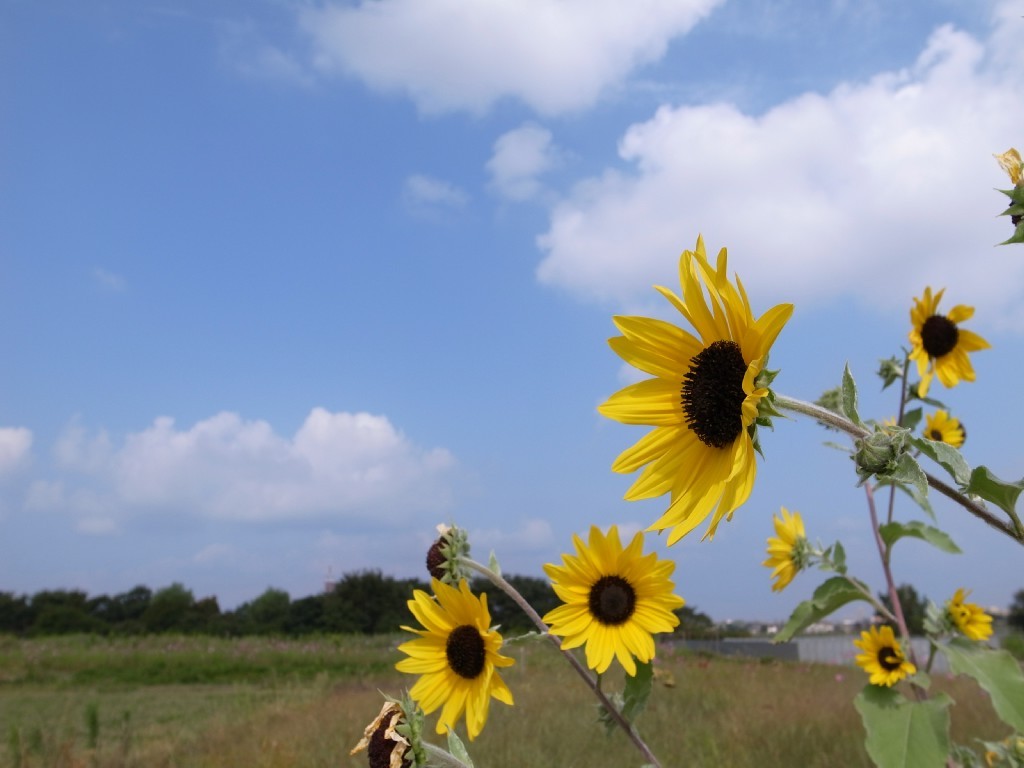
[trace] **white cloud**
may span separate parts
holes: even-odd
[[[500,195],[514,201],[525,201],[535,197],[542,191],[540,176],[554,167],[558,161],[558,152],[552,142],[552,133],[531,122],[501,135],[494,144],[494,153],[485,166],[491,178],[491,185]]]
[[[0,476],[13,473],[23,468],[29,462],[33,435],[29,429],[21,427],[0,427]]]
[[[230,520],[274,520],[308,518],[379,519],[384,511],[392,522],[404,521],[419,512],[445,509],[451,501],[447,478],[456,461],[446,449],[421,449],[412,443],[384,417],[365,413],[335,413],[315,407],[293,437],[280,436],[265,421],[245,421],[236,414],[224,412],[180,430],[171,418],[159,417],[149,428],[126,436],[116,448],[104,434],[91,439],[75,424],[57,443],[58,464],[62,469],[78,472],[82,478],[66,477],[59,482],[37,483],[29,495],[34,507],[62,505],[88,520],[101,508],[107,515],[153,512],[175,513]]]
[[[403,195],[407,203],[415,207],[437,207],[460,208],[464,206],[468,200],[467,194],[460,188],[449,182],[420,174],[415,174],[408,177],[404,182]]]
[[[1024,259],[1007,247],[991,247],[1010,234],[1008,219],[996,217],[1006,200],[992,189],[1007,183],[991,154],[1018,142],[1024,118],[1023,50],[1017,43],[1020,21],[1001,7],[993,36],[983,43],[950,27],[938,28],[912,68],[878,75],[867,82],[842,84],[826,95],[806,93],[755,117],[728,103],[660,108],[649,121],[631,126],[621,141],[618,154],[633,168],[628,172],[611,169],[577,184],[569,197],[553,208],[549,230],[538,239],[545,256],[537,271],[541,281],[566,287],[585,297],[624,304],[649,295],[650,284],[672,281],[676,256],[703,232],[710,251],[728,245],[731,266],[760,300],[826,300],[847,293],[902,307],[928,283],[951,286],[950,301],[970,303],[990,302],[988,315],[1003,309],[1008,322],[1024,323],[1024,312],[1017,309],[1024,280]]]
[[[480,113],[505,96],[520,99],[538,112],[549,114],[582,109],[593,104],[605,89],[621,82],[634,68],[662,57],[670,40],[687,32],[722,0],[635,0],[629,4],[613,0],[519,0],[515,2],[467,2],[463,0],[363,0],[354,6],[334,4],[304,9],[299,22],[313,43],[315,66],[323,71],[350,74],[379,90],[405,92],[425,111],[469,110]]]
[[[120,275],[98,267],[93,269],[93,277],[97,284],[106,290],[113,292],[121,292],[126,289],[127,283],[124,277]]]

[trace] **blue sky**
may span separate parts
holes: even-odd
[[[974,358],[979,381],[939,394],[968,425],[967,459],[1011,478],[1024,475],[1015,411],[1024,322],[1024,250],[991,246],[1010,235],[997,188],[1007,183],[991,154],[1024,143],[1020,2],[762,2],[758,0],[527,0],[514,4],[429,0],[358,2],[4,2],[0,11],[0,356],[0,589],[18,592],[72,586],[96,593],[180,582],[230,607],[276,585],[299,597],[318,590],[326,574],[369,568],[415,576],[438,521],[466,526],[481,560],[494,548],[506,571],[537,574],[591,524],[643,528],[660,514],[662,502],[625,503],[630,478],[611,473],[611,461],[644,431],[602,420],[594,407],[631,378],[607,346],[615,312],[671,316],[650,285],[675,283],[678,254],[703,234],[711,251],[726,246],[758,312],[788,300],[797,310],[771,353],[778,391],[810,400],[837,383],[847,360],[861,382],[866,414],[884,419],[896,406],[872,376],[877,361],[905,345],[910,301],[926,285],[947,286],[948,302],[977,306],[971,325],[994,345]],[[775,596],[760,560],[779,505],[803,512],[812,538],[844,540],[858,576],[881,585],[862,496],[845,457],[822,447],[823,431],[795,420],[766,433],[755,494],[711,543],[688,539],[669,550],[653,535],[647,545],[677,560],[676,585],[688,602],[718,618],[781,618],[821,580],[812,572]],[[1024,582],[1020,548],[939,500],[938,519],[965,551],[955,558],[908,541],[895,552],[896,577],[939,601],[964,585],[985,605],[1005,605]]]

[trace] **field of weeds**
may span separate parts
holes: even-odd
[[[328,637],[310,640],[182,638],[158,637],[131,639],[76,637],[34,640],[0,639],[0,764],[19,768],[209,766],[268,768],[366,765],[365,755],[349,757],[348,752],[381,706],[380,690],[396,695],[414,679],[392,671],[398,637]],[[815,664],[752,661],[687,655],[664,649],[657,662],[660,682],[638,726],[665,765],[758,767],[781,766],[868,766],[860,723],[851,701],[866,681],[859,669]],[[553,649],[544,644],[512,647],[517,664],[503,673],[517,700],[513,708],[495,702],[485,730],[469,748],[478,768],[520,768],[524,766],[639,766],[639,756],[619,732],[608,736],[597,722],[594,701]],[[935,679],[933,683],[957,700],[952,715],[955,740],[1006,736],[983,694],[967,679]],[[609,674],[607,688],[621,683]]]

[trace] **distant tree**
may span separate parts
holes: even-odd
[[[472,582],[472,589],[477,594],[486,593],[492,624],[500,625],[503,634],[519,634],[536,629],[532,622],[512,599],[488,579],[478,578]],[[547,579],[531,576],[508,574],[504,577],[542,617],[549,611],[558,606],[561,602]]]
[[[898,585],[896,590],[910,634],[916,636],[924,634],[924,624],[927,600],[924,596],[919,596],[915,588],[908,584]],[[879,600],[892,612],[893,607],[888,594],[879,593]],[[894,630],[899,629],[894,626]]]
[[[1024,631],[1024,589],[1015,592],[1013,600],[1009,608],[1008,617],[1008,624],[1016,629],[1020,631]]]
[[[192,631],[193,615],[195,605],[193,592],[176,582],[169,586],[156,591],[141,617],[141,621],[148,632]]]
[[[36,616],[30,631],[30,635],[51,635],[76,633],[105,634],[110,631],[109,625],[92,615],[82,608],[71,604],[48,604],[43,607]]]
[[[324,595],[316,594],[290,602],[288,615],[283,627],[283,631],[290,635],[303,635],[325,631],[324,615],[325,605]]]
[[[15,596],[12,592],[0,592],[0,632],[6,633],[25,634],[32,626],[34,615],[26,595]]]
[[[284,632],[289,616],[291,602],[289,594],[281,589],[269,588],[252,601],[239,606],[236,612],[236,624],[245,634],[275,634]]]
[[[401,624],[408,624],[410,617],[406,602],[412,597],[412,589],[429,589],[425,583],[408,579],[398,580],[377,570],[368,570],[360,572],[346,574],[324,598],[323,622],[325,631],[347,633],[387,633],[399,631]]]
[[[689,605],[685,605],[673,612],[680,619],[680,623],[673,633],[687,639],[706,639],[715,638],[719,636],[715,626],[715,622],[706,614]]]

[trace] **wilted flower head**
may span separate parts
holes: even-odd
[[[1003,153],[994,155],[999,164],[1008,175],[1012,184],[1018,186],[1024,184],[1024,163],[1019,152],[1015,148],[1011,148]]]
[[[992,617],[986,614],[979,605],[965,602],[967,597],[971,593],[960,587],[946,605],[947,614],[959,631],[971,640],[980,641],[985,641],[993,634]]]
[[[384,704],[379,714],[365,729],[363,737],[349,753],[353,755],[363,750],[367,751],[368,764],[370,768],[410,768],[413,764],[411,745],[408,739],[396,730],[404,723],[404,711],[398,702],[388,700]]]

